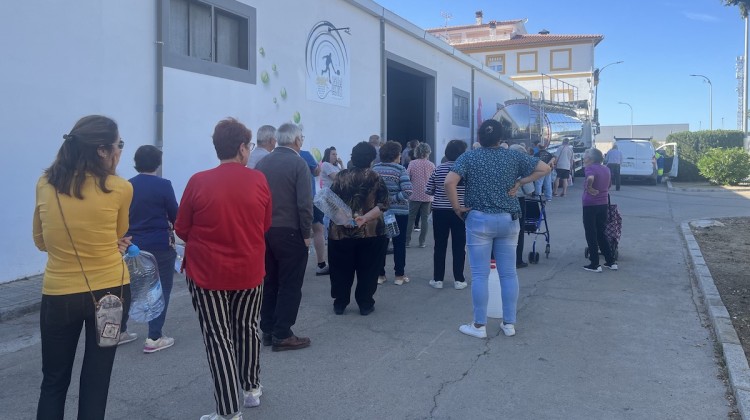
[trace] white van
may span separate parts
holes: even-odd
[[[622,162],[620,172],[621,178],[627,178],[644,180],[652,185],[656,185],[657,181],[657,171],[655,163],[655,150],[653,145],[650,140],[628,139],[616,139],[616,143],[618,148],[622,154]]]

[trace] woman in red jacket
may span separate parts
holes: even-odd
[[[260,345],[258,330],[258,320],[262,297],[262,283],[265,272],[264,260],[265,250],[264,235],[271,225],[271,193],[263,173],[245,167],[253,147],[251,131],[235,119],[229,118],[218,123],[213,134],[213,143],[221,165],[213,169],[197,173],[191,177],[183,194],[175,226],[176,234],[186,242],[184,269],[194,308],[197,312],[207,354],[208,362],[215,387],[216,413],[201,417],[202,420],[242,418],[238,400],[237,377],[243,389],[243,405],[248,408],[260,405],[259,359]]]

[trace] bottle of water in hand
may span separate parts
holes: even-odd
[[[129,316],[132,321],[144,323],[153,320],[161,314],[164,308],[164,299],[158,271],[158,264],[155,257],[151,254],[140,250],[136,245],[131,245],[123,258],[129,270],[131,279],[130,285],[131,293],[131,300]]]
[[[389,209],[384,214],[384,219],[386,235],[391,238],[398,236],[400,232],[395,216]]]

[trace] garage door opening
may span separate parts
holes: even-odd
[[[386,139],[397,141],[404,147],[409,140],[416,139],[428,143],[433,150],[431,158],[434,162],[435,154],[435,75],[423,72],[411,65],[398,61],[387,59],[387,96]]]

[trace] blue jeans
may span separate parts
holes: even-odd
[[[474,311],[474,322],[484,326],[487,322],[488,287],[491,254],[494,253],[500,279],[503,310],[503,322],[509,324],[516,323],[516,309],[519,289],[516,268],[516,246],[520,227],[518,221],[513,219],[511,215],[507,213],[493,214],[472,210],[466,219],[466,240],[472,277],[472,296]]]
[[[544,190],[544,195],[546,200],[551,200],[552,196],[552,174],[550,173],[545,176],[535,181],[534,182],[535,193],[538,197],[542,195],[542,190]]]

